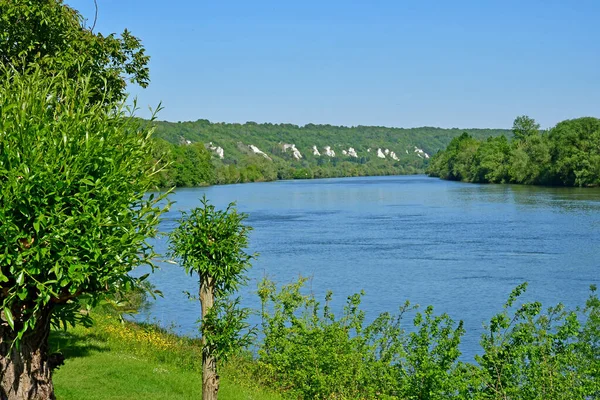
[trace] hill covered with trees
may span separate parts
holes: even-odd
[[[472,137],[482,140],[503,135],[511,135],[510,130],[496,129],[448,129],[425,127],[408,129],[370,126],[360,126],[352,127],[308,124],[304,126],[289,124],[279,124],[247,122],[243,124],[233,123],[213,123],[203,119],[193,122],[154,122],[156,129],[155,136],[159,142],[159,152],[156,156],[166,158],[171,162],[171,167],[160,176],[160,186],[188,186],[276,180],[281,179],[301,179],[354,176],[408,174],[423,173],[427,167],[431,156],[446,147],[452,139],[466,132]]]
[[[513,127],[513,136],[512,141],[504,136],[490,137],[484,140],[475,137],[466,132],[452,140],[446,149],[436,154],[432,159],[428,167],[428,174],[444,179],[480,183],[512,183],[536,185],[573,186],[600,186],[600,119],[587,117],[563,121],[547,131],[541,131],[539,126],[533,119],[526,116],[520,116],[515,119]]]

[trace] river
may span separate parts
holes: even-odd
[[[554,188],[511,185],[483,185],[444,181],[423,176],[393,176],[268,182],[176,190],[170,198],[174,203],[161,225],[161,231],[168,232],[174,227],[181,211],[196,207],[202,194],[220,208],[235,200],[239,210],[249,215],[247,223],[253,227],[250,251],[260,253],[249,273],[249,285],[241,291],[244,305],[259,309],[256,284],[265,274],[279,283],[289,283],[300,275],[311,277],[307,288],[321,299],[328,289],[334,292],[334,307],[341,308],[348,295],[364,290],[363,307],[370,321],[383,311],[395,312],[405,300],[422,305],[433,305],[437,313],[446,312],[455,320],[463,320],[467,331],[460,348],[469,360],[479,350],[478,341],[483,330],[482,324],[499,311],[511,290],[522,282],[529,281],[529,288],[522,301],[540,300],[546,307],[561,302],[570,307],[583,305],[589,293],[589,284],[599,284],[600,271],[600,189]],[[186,298],[183,291],[197,292],[197,279],[186,276],[181,268],[161,262],[161,267],[150,279],[163,293],[140,318],[171,326],[179,333],[195,335],[200,306]],[[165,252],[167,240],[163,237],[155,241],[157,251]]]

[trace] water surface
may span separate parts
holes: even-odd
[[[482,185],[451,182],[420,176],[397,176],[272,182],[221,186],[178,190],[170,197],[175,203],[160,227],[165,233],[173,228],[180,212],[197,206],[203,193],[219,208],[235,200],[239,210],[249,214],[248,222],[254,229],[251,235],[251,251],[261,253],[249,273],[250,283],[242,292],[245,304],[258,310],[259,304],[255,291],[257,283],[265,274],[279,283],[288,283],[300,275],[312,277],[308,287],[320,298],[329,289],[334,291],[335,305],[340,308],[348,295],[364,289],[363,307],[369,319],[384,311],[394,312],[407,299],[422,305],[433,305],[437,312],[447,312],[456,320],[463,319],[467,330],[461,348],[467,357],[477,352],[483,323],[500,310],[512,288],[526,280],[530,288],[523,300],[540,300],[547,306],[562,302],[572,307],[584,304],[590,284],[598,284],[600,267],[600,189],[530,187],[511,185]],[[182,291],[197,292],[197,281],[185,275],[179,267],[162,263],[162,268],[150,279],[166,296],[153,304],[149,316],[165,325],[174,324],[180,333],[195,334],[199,305],[188,300]],[[156,242],[158,251],[166,250],[165,238]]]

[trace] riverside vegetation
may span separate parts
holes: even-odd
[[[181,398],[199,396],[203,361],[214,364],[219,356],[241,343],[244,311],[233,311],[234,321],[227,318],[234,300],[221,296],[224,312],[208,312],[201,320],[201,333],[207,334],[201,341],[177,337],[155,327],[131,324],[97,311],[104,301],[120,302],[143,284],[145,277],[134,278],[128,273],[143,263],[151,266],[156,255],[147,240],[157,234],[158,221],[166,208],[161,197],[147,196],[162,173],[166,154],[152,137],[152,127],[136,118],[123,105],[125,83],[130,79],[144,86],[148,81],[147,58],[139,41],[126,31],[120,37],[102,36],[83,26],[81,15],[58,0],[0,1],[0,199],[0,399],[54,399],[55,391],[66,398]],[[271,388],[290,398],[485,399],[591,399],[600,397],[600,302],[593,287],[585,307],[569,311],[560,305],[544,310],[539,303],[516,304],[525,286],[516,287],[501,312],[492,319],[481,341],[483,351],[474,364],[461,362],[459,346],[464,327],[445,314],[436,315],[430,306],[419,312],[406,303],[396,315],[385,312],[368,325],[360,307],[361,293],[350,296],[344,312],[336,317],[329,306],[330,293],[323,304],[303,292],[303,280],[279,288],[267,279],[259,287],[262,320],[252,353],[241,349],[219,367],[234,389],[249,397],[279,398],[261,387]],[[227,260],[247,244],[238,230],[224,228],[225,237],[206,237],[192,255],[189,242],[175,242],[174,253],[203,280],[207,270],[213,278],[228,277],[214,294],[231,294],[247,264],[231,272],[219,262],[207,265],[207,260]],[[561,167],[556,172],[579,185],[593,185],[597,154],[592,140],[589,162],[579,169],[579,158],[555,149]],[[578,132],[595,131],[594,122],[587,119],[549,135],[565,140],[565,151],[574,151],[582,146],[568,146]],[[206,155],[203,143],[188,148]],[[198,224],[194,234],[210,232]],[[232,227],[237,228],[242,220],[234,218]],[[222,228],[223,221],[206,219]],[[204,210],[216,212],[205,202]],[[248,391],[240,382],[255,388]]]
[[[206,120],[174,123],[161,121],[152,123],[156,128],[157,151],[155,159],[168,159],[172,166],[158,175],[158,185],[162,187],[183,186],[269,181],[280,179],[302,179],[360,176],[414,174],[424,172],[429,162],[429,156],[446,147],[451,140],[461,134],[464,130],[427,127],[409,129],[365,126],[350,127],[308,124],[304,126],[248,122],[244,124],[226,123],[212,123]],[[468,129],[469,134],[481,140],[505,134],[510,135],[510,131],[499,129]]]
[[[600,397],[600,302],[593,287],[587,302],[581,309],[567,310],[561,305],[545,309],[537,302],[518,304],[518,297],[526,288],[525,284],[518,286],[510,295],[501,312],[491,319],[481,339],[481,351],[474,364],[460,361],[460,341],[465,329],[446,314],[436,315],[430,306],[421,311],[407,302],[400,306],[398,314],[382,313],[370,324],[365,323],[366,316],[360,308],[361,293],[350,296],[341,315],[335,316],[327,304],[333,294],[328,293],[322,304],[303,290],[304,279],[279,287],[265,278],[257,290],[263,304],[259,340],[254,345],[254,353],[242,350],[220,364],[221,398],[232,399],[242,398],[365,399],[592,399]],[[190,384],[202,370],[202,345],[199,340],[176,336],[153,325],[123,322],[114,311],[94,311],[95,325],[91,328],[78,328],[70,332],[54,331],[51,345],[71,357],[56,373],[57,394],[62,398],[106,399],[143,396],[147,398],[199,398],[202,390]]]
[[[445,150],[434,155],[427,169],[429,175],[444,179],[480,183],[511,183],[541,185],[574,186],[585,187],[600,185],[600,119],[587,117],[563,121],[547,131],[541,131],[539,125],[532,119],[526,116],[520,116],[515,119],[513,127],[513,139],[509,140],[505,135],[480,140],[466,133],[453,139]]]

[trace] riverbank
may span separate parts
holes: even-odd
[[[197,340],[177,336],[153,325],[122,322],[117,316],[98,314],[94,315],[95,325],[89,328],[79,327],[65,331],[53,331],[50,340],[52,351],[60,351],[65,357],[65,363],[54,374],[54,381],[57,398],[64,400],[154,399],[158,400],[177,399],[201,399],[201,355],[200,346]],[[235,360],[221,369],[221,387],[219,393],[219,399],[241,400],[245,399],[268,400],[279,400],[280,396],[259,387],[241,373],[243,361]]]

